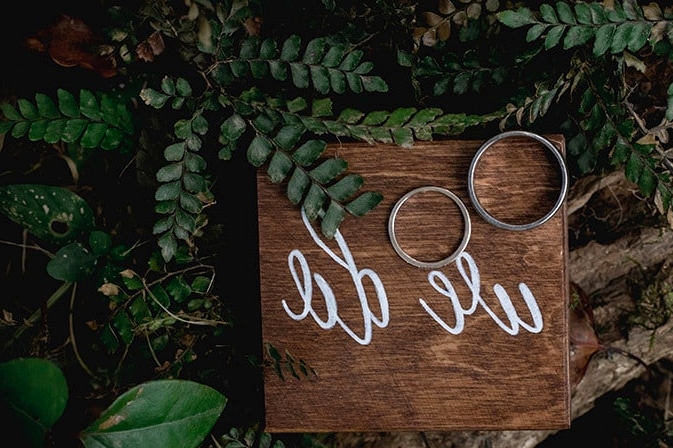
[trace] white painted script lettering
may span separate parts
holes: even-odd
[[[294,311],[286,300],[282,300],[282,306],[289,317],[296,321],[302,321],[310,315],[320,328],[327,330],[334,328],[337,324],[353,339],[361,345],[371,344],[374,324],[381,329],[387,327],[390,319],[388,299],[385,288],[378,274],[373,269],[358,269],[353,256],[343,235],[337,230],[334,239],[341,253],[341,257],[328,247],[313,228],[302,208],[302,219],[315,244],[319,247],[336,263],[349,273],[354,284],[362,314],[361,330],[356,332],[339,314],[337,299],[332,288],[326,278],[318,272],[312,272],[306,257],[299,249],[292,250],[288,256],[288,267],[301,298],[302,308],[299,312]],[[462,333],[465,326],[465,317],[473,314],[481,307],[499,327],[508,334],[515,336],[523,329],[531,333],[540,333],[544,326],[543,318],[536,299],[526,283],[519,283],[518,288],[533,323],[526,323],[519,315],[509,295],[502,285],[496,283],[492,288],[504,315],[504,319],[488,305],[481,294],[481,283],[480,274],[475,261],[469,253],[464,252],[453,262],[472,295],[470,305],[466,308],[462,305],[453,285],[444,272],[436,270],[430,271],[427,276],[428,282],[434,290],[449,300],[449,308],[454,318],[452,326],[421,297],[419,300],[421,307],[446,331],[454,335]],[[373,285],[378,303],[379,318],[371,309],[363,281],[368,278]],[[321,317],[312,306],[316,287],[320,292],[325,303],[326,317]]]
[[[499,327],[511,335],[518,335],[520,327],[532,333],[539,333],[543,328],[543,318],[535,297],[525,283],[519,283],[519,290],[532,318],[533,324],[529,325],[520,318],[508,294],[500,284],[495,284],[493,290],[509,322],[504,321],[489,307],[481,296],[481,284],[479,271],[474,260],[467,252],[463,252],[456,260],[455,263],[461,276],[472,293],[472,301],[469,308],[463,308],[452,284],[442,271],[431,271],[428,275],[428,280],[435,290],[449,299],[455,319],[454,327],[447,324],[427,303],[423,298],[419,299],[420,304],[431,317],[445,330],[453,334],[458,334],[462,332],[464,327],[464,316],[473,314],[480,305]],[[465,269],[464,262],[468,265],[469,274]]]
[[[310,314],[319,326],[325,330],[333,328],[337,323],[352,338],[362,345],[368,345],[372,339],[372,324],[384,329],[389,323],[389,315],[388,300],[384,286],[378,275],[371,269],[358,270],[355,261],[345,240],[338,229],[334,238],[342,254],[342,259],[330,249],[316,233],[302,208],[301,214],[304,224],[315,243],[339,265],[348,271],[354,283],[362,311],[363,325],[363,335],[359,335],[342,320],[338,313],[337,301],[332,289],[325,278],[319,273],[312,274],[308,263],[302,252],[297,249],[292,250],[288,256],[288,265],[294,281],[303,301],[303,309],[299,314],[292,311],[286,300],[281,301],[284,309],[291,318],[297,321],[303,320]],[[312,307],[313,293],[313,281],[322,294],[327,312],[327,319],[321,319]],[[379,318],[372,312],[363,283],[364,278],[369,278],[373,285],[375,290],[381,317]]]

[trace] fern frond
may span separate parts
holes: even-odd
[[[349,90],[355,93],[370,92],[387,92],[388,87],[385,81],[379,76],[369,74],[373,68],[372,62],[361,60],[364,54],[362,50],[350,48],[343,44],[329,44],[325,37],[312,39],[303,48],[300,36],[294,35],[288,38],[280,45],[273,39],[262,40],[255,36],[249,37],[242,42],[238,56],[225,59],[217,62],[210,73],[214,80],[221,85],[228,85],[238,78],[250,77],[260,79],[269,76],[278,81],[291,80],[295,87],[305,89],[311,87],[320,94],[327,94],[331,92],[342,94]]]
[[[80,90],[79,102],[70,92],[60,88],[57,92],[58,104],[48,96],[40,93],[36,94],[34,103],[26,99],[18,99],[16,107],[9,103],[3,103],[0,107],[5,120],[0,121],[0,134],[10,133],[15,139],[27,136],[30,141],[44,141],[51,144],[59,142],[77,143],[84,148],[100,148],[108,150],[118,149],[122,151],[131,150],[134,128],[132,116],[126,105],[103,93],[97,94],[85,89]]]
[[[548,49],[561,45],[566,49],[586,44],[593,40],[593,54],[598,57],[609,53],[617,54],[626,50],[637,52],[649,43],[653,45],[666,36],[671,39],[670,31],[673,27],[673,21],[666,18],[658,7],[650,5],[645,9],[638,4],[636,0],[623,0],[623,3],[616,3],[612,6],[597,2],[578,2],[571,5],[563,1],[556,2],[555,7],[548,4],[541,4],[537,15],[528,8],[502,11],[497,14],[498,19],[504,24],[512,28],[529,26],[526,37],[528,43],[544,37],[544,48]]]

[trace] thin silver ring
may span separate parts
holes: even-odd
[[[568,171],[562,153],[549,140],[537,134],[525,131],[509,131],[497,135],[484,143],[479,149],[472,160],[468,173],[468,190],[471,202],[478,213],[489,223],[497,227],[508,230],[517,231],[529,230],[537,227],[545,223],[553,217],[561,207],[565,199],[568,189]],[[538,220],[524,224],[511,224],[498,220],[488,213],[483,207],[476,196],[474,183],[475,179],[475,172],[478,161],[487,150],[495,143],[506,138],[519,136],[526,137],[536,140],[544,145],[551,153],[555,158],[559,165],[561,173],[561,186],[559,196],[551,210]]]
[[[432,186],[424,186],[410,191],[400,198],[393,208],[391,212],[388,224],[388,231],[390,240],[393,247],[397,254],[405,261],[410,264],[420,268],[434,269],[442,267],[450,263],[460,256],[467,246],[471,233],[471,223],[467,209],[463,202],[453,193],[448,189]],[[458,205],[464,221],[465,231],[459,247],[448,257],[435,262],[427,262],[415,259],[407,254],[400,246],[397,240],[395,230],[395,224],[398,212],[401,207],[409,198],[418,193],[426,192],[433,191],[443,194],[452,200]]]

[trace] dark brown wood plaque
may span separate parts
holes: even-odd
[[[286,371],[283,380],[269,366],[264,373],[266,430],[270,432],[321,432],[504,429],[561,429],[570,426],[570,393],[568,367],[568,307],[567,232],[565,206],[546,224],[528,231],[501,230],[481,219],[470,202],[467,187],[468,167],[482,141],[418,142],[411,150],[391,145],[344,144],[328,148],[328,153],[347,159],[350,171],[361,174],[366,181],[362,190],[377,190],[385,196],[380,205],[363,218],[347,217],[334,240],[324,239],[317,223],[307,227],[298,209],[285,198],[285,186],[272,184],[263,170],[258,175],[259,242],[263,341],[310,365],[318,375],[296,379]],[[497,218],[512,223],[532,222],[546,213],[557,198],[560,181],[558,166],[537,141],[514,137],[498,143],[485,153],[476,171],[475,189],[483,206]],[[395,252],[388,236],[388,218],[395,203],[406,193],[422,185],[448,188],[468,207],[473,230],[465,252],[459,259],[439,269],[421,269],[405,262]],[[396,223],[399,244],[409,255],[428,262],[444,258],[457,247],[465,229],[458,207],[446,197],[433,191],[411,197],[400,209]],[[562,135],[546,136],[564,152]]]

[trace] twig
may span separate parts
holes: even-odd
[[[8,349],[26,330],[34,325],[42,316],[42,309],[37,309],[29,318],[24,321],[24,323],[4,345],[3,348]],[[61,286],[46,300],[46,309],[51,308],[61,296],[63,296],[66,292],[73,284],[72,282],[66,282]]]
[[[69,314],[69,327],[70,339],[75,357],[80,365],[85,371],[88,374],[92,377],[96,378],[96,376],[86,364],[80,354],[78,350],[75,336],[74,327],[73,311],[74,307],[74,301],[76,296],[76,292],[77,284],[75,283],[72,288],[71,295]]]

